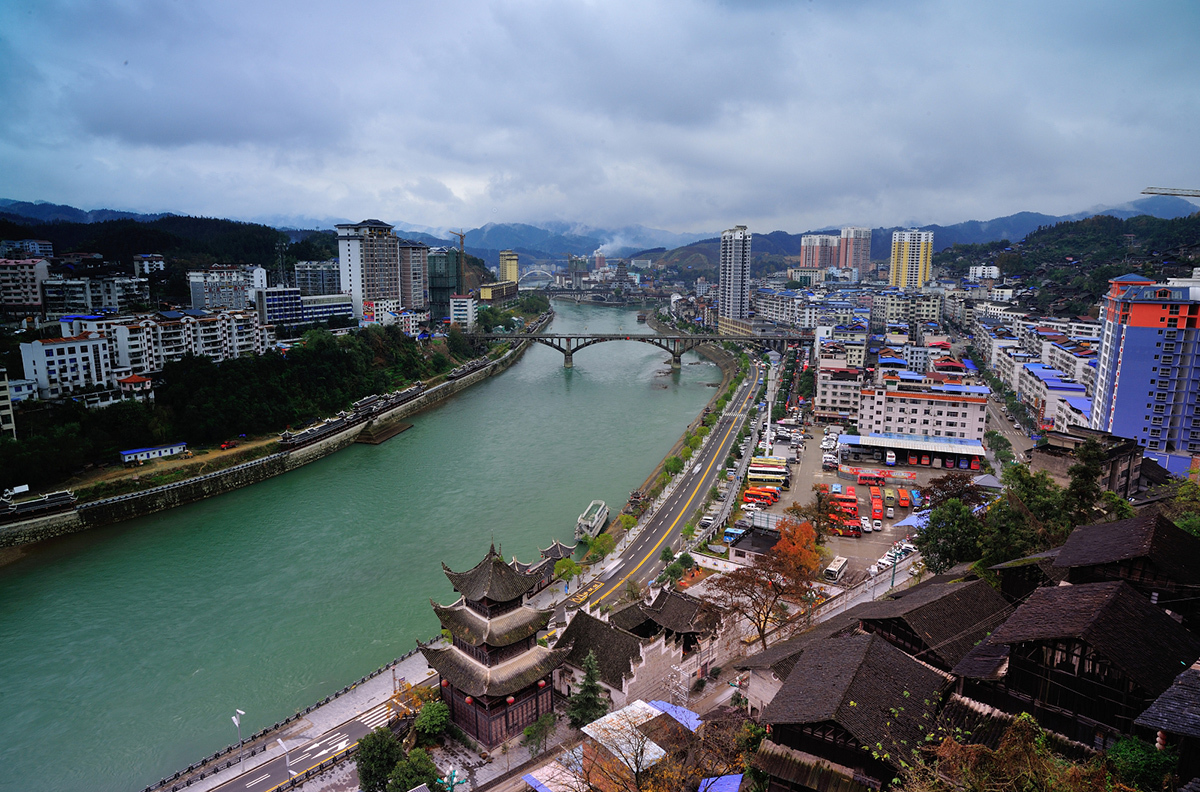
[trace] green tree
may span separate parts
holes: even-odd
[[[589,560],[597,561],[602,559],[614,550],[615,544],[615,539],[610,533],[602,533],[593,539],[590,546]]]
[[[569,698],[567,704],[567,717],[572,727],[579,729],[601,717],[608,712],[608,704],[599,682],[599,671],[598,662],[593,651],[589,651],[583,662],[584,677],[579,687]]]
[[[554,733],[558,716],[553,712],[548,712],[540,717],[524,729],[521,744],[529,750],[531,757],[536,757],[544,750],[547,742]]]
[[[385,792],[390,774],[405,757],[403,748],[395,734],[385,727],[379,727],[362,737],[358,743],[358,749],[355,757],[360,787],[363,792]]]
[[[444,733],[450,722],[449,708],[445,703],[440,701],[430,701],[423,704],[414,722],[413,728],[417,732],[419,741],[423,744],[431,744]]]
[[[431,757],[423,750],[415,747],[407,756],[396,764],[387,781],[386,792],[409,792],[422,784],[426,785],[432,792],[440,792],[445,788],[440,779],[440,774]]]
[[[1103,449],[1095,439],[1090,438],[1075,448],[1074,453],[1077,462],[1068,469],[1070,480],[1063,494],[1063,509],[1068,513],[1070,521],[1073,525],[1089,524],[1095,521],[1094,507],[1099,500],[1102,492],[1099,482],[1105,455]]]
[[[684,570],[689,570],[695,566],[695,562],[692,556],[688,552],[684,552],[679,555],[677,560]]]
[[[663,574],[665,577],[673,582],[678,582],[682,577],[684,573],[684,569],[678,561],[674,561],[665,568]]]
[[[927,566],[934,574],[939,574],[960,561],[979,558],[979,541],[980,525],[971,508],[953,497],[931,511],[927,524],[916,536],[914,543],[921,552]]]
[[[665,460],[663,466],[665,472],[672,476],[676,475],[683,471],[684,467],[683,461],[677,456],[672,455]]]
[[[660,554],[660,558],[664,564],[669,564],[673,562],[675,558],[675,555],[670,546],[664,545],[661,550]]]
[[[582,567],[571,558],[564,558],[559,560],[555,563],[554,570],[555,577],[568,583],[582,575],[584,571]]]
[[[462,330],[457,324],[452,324],[447,337],[447,346],[452,355],[460,359],[470,358],[474,356],[474,351]]]

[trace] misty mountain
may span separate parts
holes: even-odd
[[[631,256],[657,258],[664,256],[693,267],[715,267],[714,252],[719,236],[713,233],[676,233],[634,224],[617,228],[603,228],[552,220],[541,224],[490,223],[466,232],[466,251],[497,267],[499,250],[514,249],[524,262],[563,261],[565,254],[590,255],[598,250],[611,257]],[[1070,215],[1056,216],[1027,211],[988,220],[973,220],[951,225],[925,225],[920,230],[934,231],[936,249],[941,250],[956,244],[974,244],[1005,239],[1018,241],[1037,228],[1103,214],[1125,219],[1143,214],[1167,220],[1191,215],[1200,209],[1195,203],[1173,196],[1152,196],[1117,205],[1096,207]],[[0,199],[0,214],[15,222],[36,223],[64,222],[91,223],[117,219],[130,219],[145,223],[175,214],[142,214],[105,209],[87,211],[64,205]],[[839,233],[835,227],[794,234],[782,231],[756,232],[753,244],[755,256],[798,256],[801,236],[813,233]],[[457,246],[457,240],[448,229],[391,221],[400,236],[434,246]],[[257,219],[299,238],[305,228],[329,228],[345,219],[281,215]],[[889,258],[892,232],[906,227],[872,228],[871,258],[878,260]]]
[[[87,211],[66,205],[61,205],[44,202],[26,202],[0,198],[0,209],[6,214],[22,218],[27,222],[31,220],[42,223],[57,222],[92,223],[123,219],[130,219],[142,222],[148,222],[172,215],[170,213],[144,214],[106,209]]]

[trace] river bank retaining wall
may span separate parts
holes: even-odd
[[[352,445],[366,426],[389,423],[422,411],[512,366],[533,342],[523,341],[491,364],[461,378],[432,387],[413,399],[363,423],[294,451],[275,454],[202,476],[139,492],[79,505],[74,511],[49,515],[0,528],[0,547],[23,545],[141,517],[245,487],[301,467]]]

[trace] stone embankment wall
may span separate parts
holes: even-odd
[[[364,423],[289,453],[279,453],[199,477],[140,492],[80,505],[77,510],[29,520],[0,529],[0,547],[26,544],[144,516],[248,486],[316,461],[354,443],[359,433],[369,425],[392,422],[424,410],[510,367],[521,357],[530,342],[525,341],[488,366],[461,378],[430,388],[416,398]]]

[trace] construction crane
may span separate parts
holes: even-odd
[[[1143,190],[1141,194],[1152,195],[1160,195],[1184,197],[1200,197],[1200,190],[1179,188],[1166,188],[1150,187]]]
[[[459,232],[449,231],[450,234],[458,237],[460,245],[459,250],[460,254],[458,260],[456,276],[456,287],[459,294],[464,294],[468,291],[465,282],[465,232]]]

